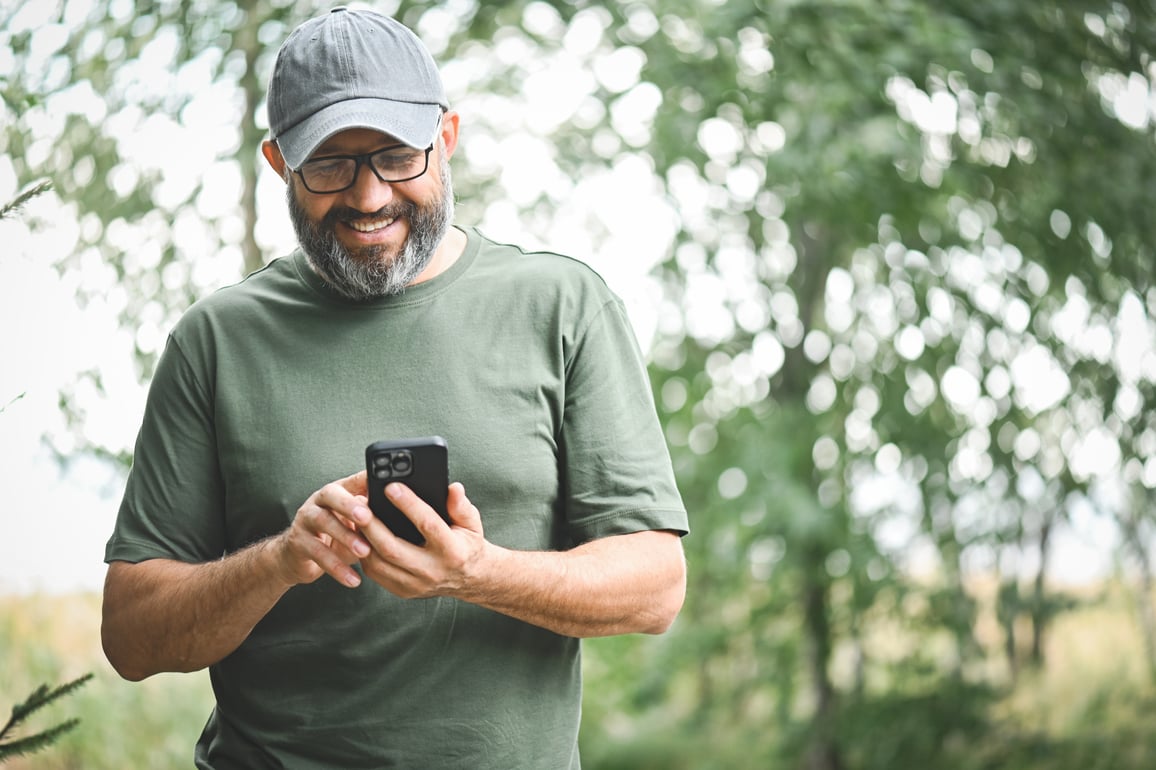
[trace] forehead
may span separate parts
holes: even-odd
[[[404,146],[399,140],[388,134],[371,129],[361,128],[355,128],[342,131],[330,137],[318,147],[313,156],[332,154],[356,154],[395,145]]]

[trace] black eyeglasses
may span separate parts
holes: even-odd
[[[432,144],[422,152],[404,145],[394,145],[370,153],[355,155],[329,155],[307,160],[296,171],[307,190],[315,194],[329,194],[341,192],[354,186],[363,165],[368,166],[381,183],[397,183],[413,180],[425,174],[428,169],[430,154],[433,148]]]

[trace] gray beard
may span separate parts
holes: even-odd
[[[450,170],[446,154],[441,152],[439,165],[442,187],[440,199],[422,208],[410,201],[399,201],[367,216],[348,207],[333,207],[319,223],[312,222],[298,202],[294,184],[287,185],[288,210],[300,245],[310,265],[327,284],[344,297],[354,301],[364,301],[399,294],[425,270],[448,230],[454,215],[454,200]],[[391,257],[385,246],[369,246],[352,252],[339,242],[335,234],[337,223],[361,218],[375,219],[384,217],[405,218],[409,224],[409,234],[399,252]]]

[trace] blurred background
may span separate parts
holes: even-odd
[[[582,752],[587,768],[1151,768],[1156,761],[1156,608],[1152,598],[1156,545],[1156,61],[1156,4],[1150,1],[687,0],[382,2],[371,4],[415,28],[438,59],[464,134],[454,167],[459,223],[477,223],[489,236],[562,251],[591,263],[626,301],[651,368],[655,397],[691,518],[689,599],[667,635],[588,642]],[[115,515],[152,367],[170,326],[192,302],[294,248],[281,181],[263,165],[264,87],[279,43],[297,23],[330,6],[286,0],[0,0],[0,480],[5,500],[0,550],[0,713],[42,684],[95,673],[95,680],[33,720],[33,731],[76,716],[82,723],[50,749],[10,764],[14,768],[184,767],[212,702],[205,674],[160,676],[136,685],[120,681],[100,656],[98,626],[103,547]]]

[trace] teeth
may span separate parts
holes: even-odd
[[[394,222],[395,218],[387,218],[387,219],[363,221],[360,220],[348,222],[349,226],[358,231],[364,233],[370,233],[388,226]]]

